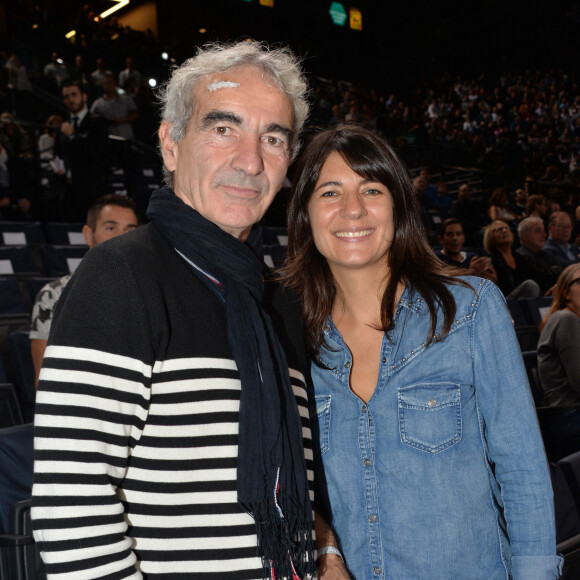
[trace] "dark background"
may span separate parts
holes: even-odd
[[[159,35],[161,44],[168,47],[179,60],[191,55],[195,45],[211,40],[235,39],[245,35],[258,39],[289,44],[306,59],[306,66],[312,73],[332,76],[380,88],[427,82],[432,75],[450,74],[475,75],[520,69],[578,68],[580,20],[580,3],[562,0],[539,3],[489,0],[480,3],[451,0],[440,2],[416,0],[393,2],[385,0],[358,0],[353,4],[363,13],[363,32],[332,24],[328,11],[331,2],[326,0],[275,0],[275,8],[262,7],[257,0],[247,3],[240,0],[200,0],[190,1],[167,0],[158,2]],[[201,28],[207,29],[203,35],[197,31]],[[342,2],[347,11],[350,4]]]

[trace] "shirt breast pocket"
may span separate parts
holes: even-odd
[[[446,450],[461,440],[462,432],[461,405],[461,385],[449,383],[422,383],[400,388],[398,392],[398,406],[400,438],[403,443],[415,449],[428,453],[434,454]]]
[[[314,400],[316,411],[316,416],[311,418],[314,438],[316,442],[316,432],[318,436],[319,447],[318,450],[321,456],[329,450],[331,411],[331,394],[325,395],[315,396]]]

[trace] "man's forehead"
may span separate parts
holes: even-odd
[[[294,111],[290,98],[276,85],[274,81],[257,68],[249,66],[245,66],[221,73],[214,73],[201,80],[194,90],[195,94],[194,116],[200,120],[211,111],[219,111],[230,112],[239,116],[244,122],[247,116],[264,115],[263,120],[269,124],[273,123],[292,129],[294,121]]]

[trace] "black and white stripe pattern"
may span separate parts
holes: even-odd
[[[174,285],[169,289],[160,282],[144,288],[117,283],[114,290],[122,306],[92,308],[92,315],[101,317],[93,334],[75,320],[87,300],[107,300],[106,267],[92,276],[90,266],[91,251],[66,290],[47,349],[38,392],[35,423],[35,477],[32,514],[35,533],[50,579],[64,580],[145,578],[152,580],[201,579],[205,580],[262,579],[262,566],[256,550],[257,542],[253,518],[242,511],[237,502],[236,479],[240,383],[237,368],[228,351],[221,303],[188,271],[187,283]],[[312,451],[307,402],[304,363],[289,355],[290,374],[302,421],[302,431],[309,478],[312,483]],[[195,316],[181,310],[184,299],[195,305]],[[171,252],[162,263],[181,259]],[[188,336],[191,343],[185,349],[190,356],[181,356]],[[123,308],[130,322],[124,325]],[[151,357],[155,349],[164,356]],[[118,254],[109,263],[119,264]],[[148,348],[148,336],[156,349]],[[142,356],[131,356],[143,348]]]

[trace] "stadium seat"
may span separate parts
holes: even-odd
[[[80,262],[82,258],[88,250],[88,246],[53,245],[45,244],[40,247],[40,253],[46,272],[49,277],[59,277],[74,271]]]
[[[83,223],[71,223],[49,222],[44,225],[48,244],[59,245],[87,245],[82,234]]]
[[[0,429],[13,426],[18,425],[23,423],[23,416],[15,389],[13,385],[9,383],[0,383]]]
[[[553,297],[540,297],[538,298],[531,298],[521,299],[518,301],[523,311],[526,315],[531,324],[538,326],[547,313],[553,301]]]
[[[35,375],[30,346],[29,331],[17,331],[9,334],[7,338],[12,365],[12,370],[14,374],[14,378],[24,413],[25,420],[33,421],[34,408],[36,395],[35,382]]]
[[[0,240],[3,245],[39,245],[45,242],[44,232],[40,222],[16,222],[0,221]]]
[[[35,260],[32,250],[27,246],[4,246],[0,248],[0,276],[18,274],[31,276],[40,274],[39,268]]]
[[[24,313],[27,311],[25,307],[22,295],[18,281],[13,278],[0,278],[0,315]]]

